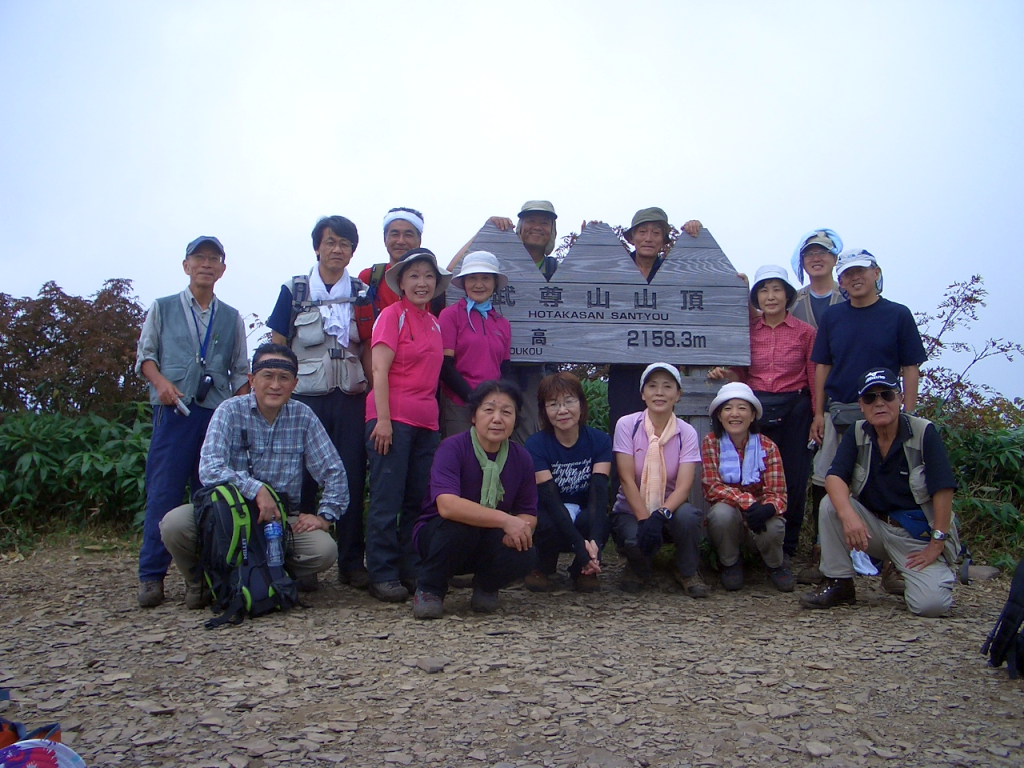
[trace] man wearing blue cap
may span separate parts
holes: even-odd
[[[136,373],[147,378],[153,412],[153,432],[147,460],[146,479],[147,501],[138,572],[140,583],[138,598],[140,607],[155,607],[164,600],[163,581],[172,558],[161,541],[159,526],[166,512],[181,504],[187,487],[192,491],[199,489],[198,469],[200,450],[215,407],[233,395],[248,391],[247,375],[249,370],[244,325],[238,311],[215,298],[214,286],[225,272],[225,250],[217,237],[201,236],[187,245],[182,269],[189,277],[189,286],[178,294],[156,299],[147,316],[138,342]]]

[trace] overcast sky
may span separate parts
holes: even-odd
[[[209,233],[225,242],[228,268],[217,293],[244,313],[268,316],[282,281],[312,266],[311,228],[320,215],[343,214],[358,224],[361,238],[353,266],[385,260],[380,223],[388,207],[406,204],[425,213],[424,244],[447,258],[492,214],[513,216],[526,198],[551,199],[563,235],[588,218],[626,225],[638,207],[662,206],[676,225],[695,217],[706,225],[738,269],[751,273],[766,262],[788,265],[795,242],[809,229],[826,226],[879,257],[887,297],[918,310],[933,310],[948,283],[981,273],[990,292],[989,305],[971,337],[1004,336],[1024,342],[1020,293],[1024,107],[1024,4],[1017,2],[702,2],[389,2],[61,2],[0,0],[0,292],[32,296],[50,279],[70,293],[92,294],[110,277],[130,278],[144,304],[184,287],[181,259],[188,240]],[[1023,362],[982,365],[975,378],[1024,397]]]

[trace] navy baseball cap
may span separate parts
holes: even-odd
[[[201,245],[208,243],[212,245],[221,253],[222,257],[226,257],[225,249],[221,243],[216,237],[210,236],[200,236],[192,241],[187,245],[185,253],[186,257],[191,256]]]
[[[877,386],[882,386],[899,391],[900,389],[899,377],[891,370],[886,368],[874,368],[863,373],[858,384],[858,397],[862,396],[871,388]]]

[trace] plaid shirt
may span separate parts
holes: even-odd
[[[703,439],[701,449],[702,462],[701,469],[701,480],[704,496],[710,504],[722,502],[744,510],[757,503],[772,504],[779,515],[784,514],[787,506],[787,487],[780,453],[775,443],[761,434],[761,441],[765,454],[765,469],[761,474],[761,482],[749,485],[740,485],[728,484],[723,481],[719,472],[720,452],[720,442],[713,432],[708,432]],[[744,450],[737,448],[741,463],[743,458]]]
[[[750,323],[750,338],[751,362],[749,368],[734,368],[741,381],[748,384],[752,390],[773,393],[793,392],[802,389],[809,389],[813,402],[815,386],[814,382],[816,364],[809,360],[817,332],[811,326],[787,313],[783,322],[774,328],[767,325],[761,315]]]
[[[323,490],[317,514],[332,522],[347,511],[349,504],[347,477],[338,453],[330,441],[320,421],[309,407],[295,400],[288,400],[271,425],[258,410],[255,393],[225,400],[214,412],[201,450],[200,463],[200,480],[205,486],[233,483],[247,499],[253,500],[265,482],[281,495],[287,495],[291,513],[298,506],[302,483],[302,470],[304,465]],[[243,428],[247,431],[253,471],[250,475],[242,437]]]

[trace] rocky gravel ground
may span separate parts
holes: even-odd
[[[1006,597],[1008,578],[957,587],[954,614],[942,620],[917,619],[872,579],[858,579],[858,605],[821,613],[801,610],[797,594],[779,595],[758,572],[737,595],[715,588],[707,601],[689,600],[666,579],[638,597],[617,590],[614,564],[602,594],[504,592],[501,612],[480,617],[469,610],[469,590],[452,591],[441,622],[414,622],[410,605],[388,606],[322,575],[320,591],[304,598],[311,607],[210,632],[202,628],[206,613],[186,611],[177,574],[167,578],[168,602],[146,612],[135,606],[135,560],[129,555],[50,549],[21,561],[0,561],[0,687],[11,689],[11,702],[0,703],[0,715],[33,726],[60,720],[67,742],[92,766],[199,766],[225,768],[284,766],[682,766],[980,766],[1024,764],[1024,682],[1008,680],[1006,671],[987,668],[979,650]]]

